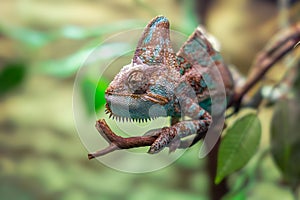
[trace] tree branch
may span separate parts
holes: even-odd
[[[134,137],[124,138],[117,135],[111,130],[104,119],[101,119],[96,121],[96,128],[98,131],[102,136],[109,144],[109,146],[101,150],[88,154],[88,158],[91,159],[107,154],[116,150],[125,149],[135,148],[136,147],[151,146],[157,137],[158,136],[144,136]]]
[[[272,38],[270,43],[257,55],[251,71],[244,86],[236,91],[233,97],[231,102],[229,103],[228,107],[234,106],[236,113],[239,109],[241,104],[244,97],[254,85],[258,83],[258,81],[262,79],[269,69],[273,66],[287,54],[295,48],[298,44],[300,40],[300,22],[288,28],[279,32]]]
[[[105,155],[109,153],[117,150],[134,148],[147,146],[151,146],[158,136],[159,135],[153,136],[141,136],[125,138],[119,136],[114,133],[109,127],[104,119],[100,119],[96,121],[96,125],[95,126],[98,131],[100,134],[109,144],[110,145],[105,148],[88,154],[88,159],[91,159]],[[175,148],[182,149],[188,148],[194,144],[193,140],[180,140],[180,141],[179,145]],[[198,141],[198,140],[202,138],[203,137],[199,138],[195,137],[195,139],[193,139]]]

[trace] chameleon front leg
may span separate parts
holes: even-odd
[[[183,121],[179,122],[169,127],[165,127],[159,130],[152,132],[151,134],[159,135],[155,142],[151,146],[148,153],[153,154],[159,152],[167,146],[171,144],[170,151],[174,151],[178,147],[180,143],[179,144],[175,142],[175,145],[172,145],[172,143],[176,138],[180,139],[191,135],[196,134],[201,137],[204,137],[212,121],[210,114],[198,105],[199,104],[191,99],[185,99],[183,105],[184,116],[189,116],[193,120]],[[176,140],[179,141],[181,140]]]

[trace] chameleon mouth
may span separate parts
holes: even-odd
[[[109,118],[116,119],[114,120],[125,122],[123,121],[132,122],[146,122],[154,119],[158,117],[163,116],[161,110],[156,110],[158,109],[152,106],[158,105],[162,106],[168,103],[169,101],[168,99],[162,96],[154,94],[149,93],[141,94],[129,94],[115,93],[107,92],[105,96],[106,100],[106,114],[109,114]]]
[[[108,103],[106,103],[105,106],[106,107],[105,110],[105,114],[108,114],[110,119],[111,117],[114,120],[121,122],[137,122],[141,123],[148,122],[148,120],[150,121],[156,119],[157,117],[140,118],[135,118],[122,116],[114,114],[110,108]]]

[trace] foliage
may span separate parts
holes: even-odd
[[[294,67],[294,71],[289,71],[289,77],[294,77],[288,97],[279,100],[276,103],[272,120],[271,129],[271,152],[275,162],[281,171],[284,178],[291,186],[294,190],[298,187],[300,183],[300,167],[295,163],[300,163],[300,137],[299,132],[300,126],[299,122],[300,116],[300,99],[299,86],[300,74],[298,61]]]
[[[26,73],[26,67],[24,62],[20,61],[19,62],[13,61],[15,62],[10,62],[5,65],[0,71],[0,96],[4,95],[5,94],[11,90],[14,89],[22,83],[25,77]]]
[[[235,122],[232,127],[228,128],[223,138],[219,149],[218,158],[218,163],[217,174],[215,178],[215,181],[217,184],[220,183],[223,178],[235,171],[243,167],[250,159],[254,155],[258,148],[259,143],[261,134],[261,127],[260,122],[256,115],[252,113],[248,114],[237,120]]]
[[[295,163],[300,163],[300,136],[298,131],[300,130],[300,122],[299,124],[300,114],[299,99],[285,99],[277,102],[271,125],[271,130],[272,154],[277,165],[281,170],[286,181],[287,181],[294,187],[300,184],[300,169],[298,164]]]
[[[103,107],[105,104],[104,94],[107,87],[109,83],[108,81],[104,79],[100,79],[98,83],[97,82],[92,80],[87,77],[88,78],[83,79],[81,85],[82,93],[85,104],[86,102],[86,107],[89,114],[91,114]],[[95,84],[96,86],[96,92],[95,89]]]

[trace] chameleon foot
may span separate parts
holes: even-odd
[[[153,154],[160,152],[162,150],[171,143],[171,142],[175,137],[177,134],[177,132],[175,128],[171,127],[164,127],[158,132],[154,134],[159,134],[158,138],[157,138],[151,146],[148,152],[148,153]]]

